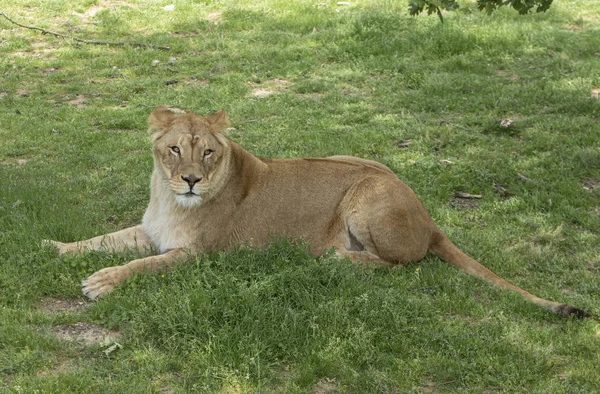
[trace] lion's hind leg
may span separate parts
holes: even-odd
[[[338,242],[338,254],[355,260],[379,262],[389,265],[401,265],[424,258],[428,250],[434,225],[428,214],[409,188],[395,178],[378,176],[371,176],[363,179],[352,186],[349,190],[341,204],[341,218],[344,228],[343,238],[345,249]]]

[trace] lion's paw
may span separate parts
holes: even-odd
[[[96,272],[86,279],[82,281],[82,291],[85,296],[92,300],[94,300],[107,294],[113,290],[112,289],[128,277],[129,269],[123,266],[117,266],[115,267],[111,267],[105,268]]]

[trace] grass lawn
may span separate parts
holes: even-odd
[[[305,245],[278,239],[266,250],[242,249],[191,258],[189,263],[163,275],[138,275],[99,302],[87,302],[80,293],[80,281],[102,267],[123,264],[133,256],[98,252],[63,257],[39,243],[43,238],[71,242],[138,224],[147,205],[152,160],[145,120],[156,105],[165,104],[204,114],[224,107],[233,126],[228,135],[255,155],[278,157],[353,155],[384,162],[418,194],[440,227],[463,250],[506,279],[537,295],[600,315],[600,4],[597,0],[555,1],[548,13],[523,16],[505,8],[490,16],[480,13],[473,1],[462,1],[460,10],[446,14],[443,25],[436,16],[409,18],[406,1],[377,0],[338,5],[336,1],[176,1],[173,11],[164,10],[170,1],[0,0],[0,10],[17,22],[91,40],[135,42],[166,46],[171,50],[86,44],[18,27],[0,16],[0,391],[7,393],[180,393],[187,392],[334,393],[493,393],[497,392],[582,393],[600,392],[600,326],[597,319],[563,319],[518,297],[459,272],[433,256],[400,270],[364,267],[327,255],[315,261]],[[455,197],[456,192],[482,195],[476,200]]]

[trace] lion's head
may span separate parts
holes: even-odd
[[[174,193],[176,202],[184,207],[191,207],[199,205],[206,197],[214,192],[216,188],[220,187],[224,176],[224,164],[227,160],[229,155],[228,139],[222,134],[229,124],[225,112],[221,110],[205,117],[199,116],[191,113],[181,114],[175,114],[162,105],[156,108],[149,117],[149,127],[153,134],[153,149],[155,169],[164,180],[168,180],[170,190]]]

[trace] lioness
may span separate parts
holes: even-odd
[[[272,233],[307,239],[315,256],[332,247],[338,255],[354,261],[378,263],[392,266],[422,259],[429,250],[460,270],[493,284],[515,292],[538,305],[563,316],[588,317],[587,313],[574,307],[539,298],[504,280],[462,252],[440,231],[412,190],[395,176],[389,168],[376,162],[348,156],[335,156],[327,158],[270,159],[255,157],[223,134],[229,123],[223,110],[204,117],[190,113],[175,114],[160,105],[149,116],[149,126],[153,140],[154,170],[152,174],[150,202],[140,225],[75,243],[50,242],[62,253],[84,250],[113,250],[134,249],[146,256],[156,247],[161,254],[134,260],[125,265],[105,268],[93,274],[82,282],[83,293],[92,300],[105,295],[137,271],[169,268],[184,258],[188,252],[199,253],[226,249],[239,244],[264,245]]]

